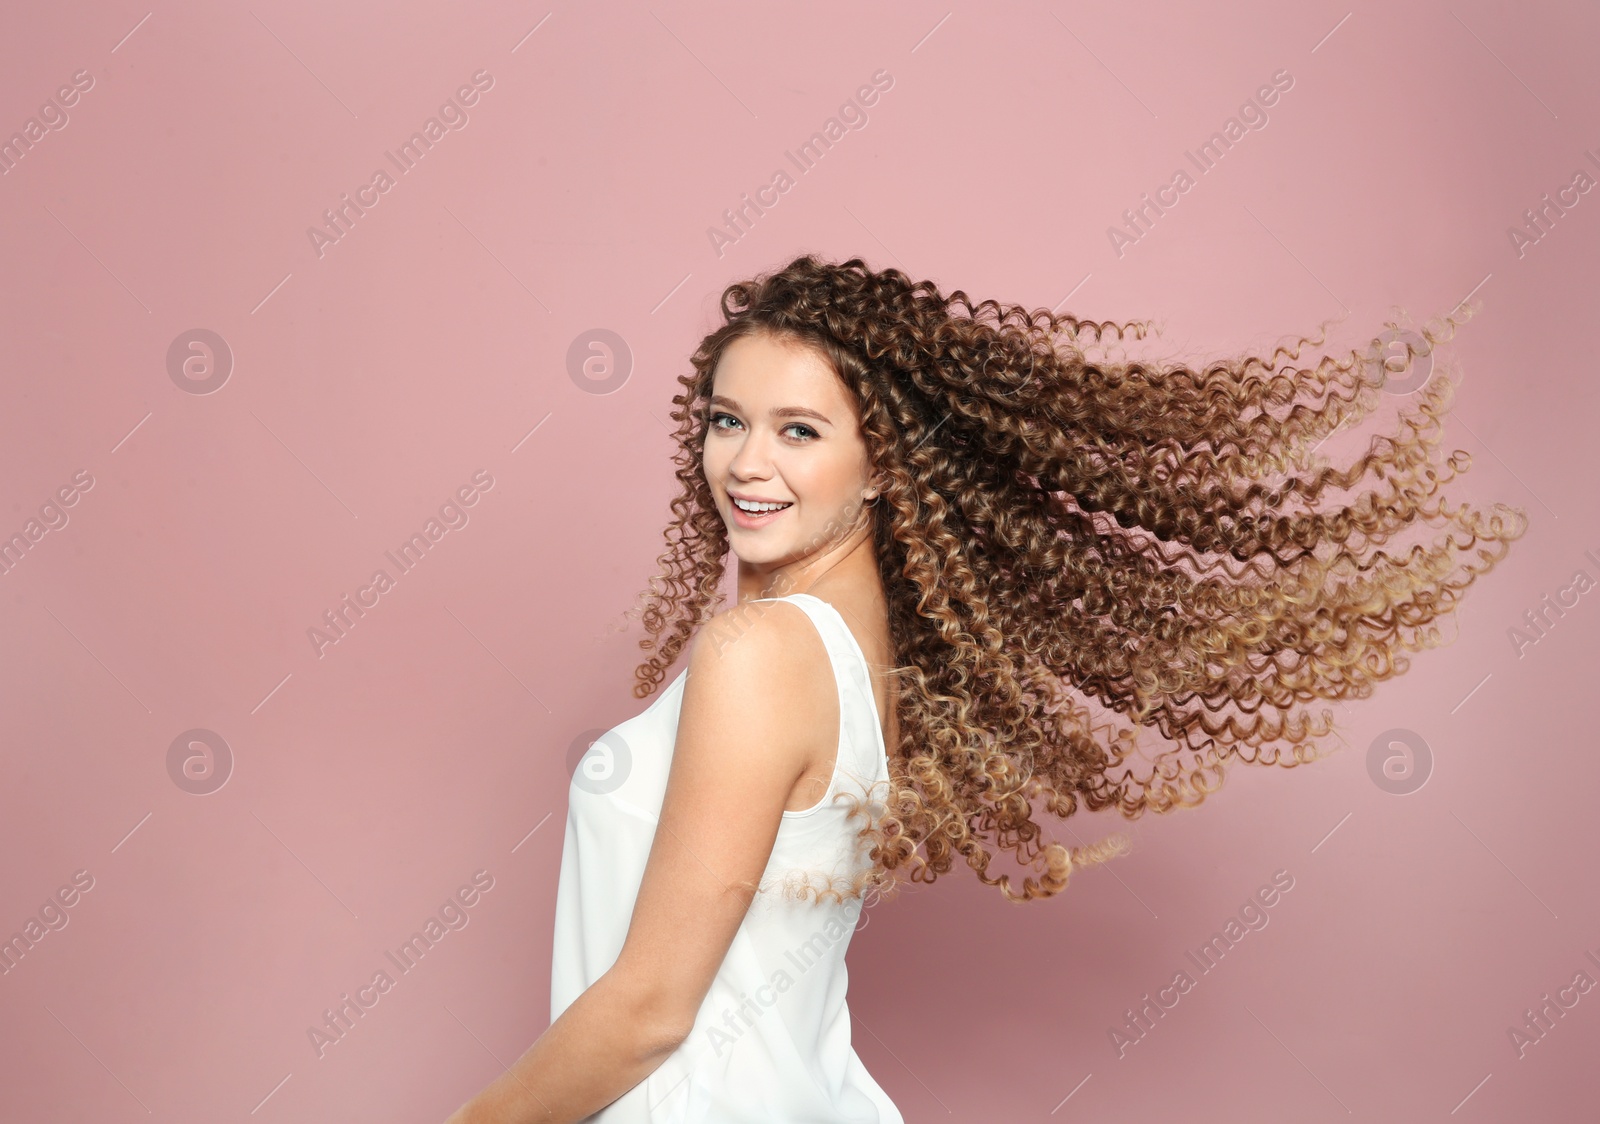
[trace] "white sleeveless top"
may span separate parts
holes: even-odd
[[[819,597],[798,592],[781,598],[806,612],[822,636],[838,687],[840,710],[839,752],[829,788],[818,804],[801,811],[785,811],[762,882],[683,1044],[651,1075],[589,1119],[598,1124],[904,1124],[900,1113],[852,1050],[845,955],[863,904],[859,897],[844,901],[793,900],[781,891],[786,876],[810,873],[813,886],[848,878],[871,866],[855,834],[866,821],[846,818],[850,803],[834,794],[851,790],[878,816],[889,776],[886,752],[865,656],[837,610]],[[578,765],[571,783],[555,914],[551,999],[552,1022],[615,962],[624,941],[655,831],[669,773],[687,670],[664,689],[647,709],[598,738]]]

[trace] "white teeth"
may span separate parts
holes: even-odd
[[[734,498],[733,502],[742,510],[752,513],[761,513],[779,510],[792,505],[788,503],[760,503]]]

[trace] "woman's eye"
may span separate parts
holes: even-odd
[[[816,430],[808,425],[801,423],[791,423],[783,428],[783,432],[799,431],[795,436],[805,440],[813,439],[819,436]],[[731,427],[720,424],[724,420],[737,424],[739,420],[731,415],[721,412],[714,412],[709,416],[708,421],[709,428],[714,430],[725,431]]]

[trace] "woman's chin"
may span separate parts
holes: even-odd
[[[735,548],[733,552],[737,561],[747,566],[754,566],[771,565],[776,559],[775,552],[768,550],[742,550]]]
[[[773,566],[785,560],[786,554],[777,544],[753,541],[750,533],[739,529],[730,529],[730,550],[739,562],[747,566]]]

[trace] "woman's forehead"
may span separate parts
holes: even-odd
[[[734,341],[724,350],[713,375],[712,394],[736,400],[742,407],[766,409],[778,405],[817,406],[820,401],[836,406],[849,403],[845,388],[826,356],[813,346],[774,341],[764,336],[747,336]],[[777,401],[792,398],[806,401]]]

